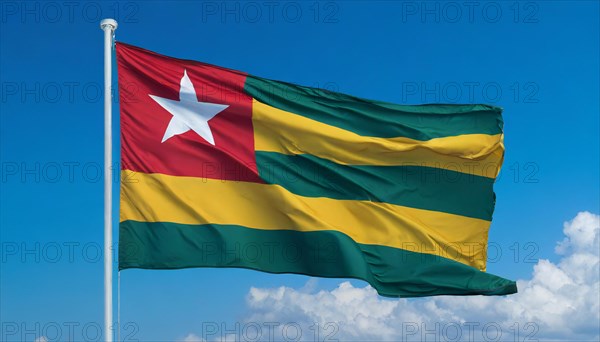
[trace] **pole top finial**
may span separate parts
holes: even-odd
[[[102,30],[106,30],[108,28],[114,31],[115,30],[116,30],[118,25],[116,20],[108,18],[107,19],[103,19],[100,23],[100,26]]]

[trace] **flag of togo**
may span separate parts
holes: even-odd
[[[501,166],[504,153],[501,108],[485,105],[399,105],[271,80],[199,62],[168,57],[118,42],[117,53],[120,105],[122,178],[120,199],[119,268],[172,269],[195,267],[240,267],[274,273],[293,273],[324,277],[356,278],[369,282],[382,296],[407,297],[438,295],[500,295],[516,293],[516,283],[485,272],[487,239],[495,203],[493,184]]]

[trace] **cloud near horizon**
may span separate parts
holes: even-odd
[[[470,296],[446,296],[412,299],[389,299],[378,296],[372,286],[354,287],[350,282],[344,282],[331,291],[314,291],[314,279],[301,289],[284,287],[272,288],[251,288],[247,296],[248,313],[242,323],[237,341],[270,341],[274,340],[335,341],[513,341],[558,340],[598,341],[600,337],[600,284],[599,280],[600,216],[587,212],[579,212],[573,220],[564,223],[564,239],[556,244],[555,252],[562,258],[556,263],[541,258],[533,267],[531,279],[518,281],[519,294],[502,297]],[[200,337],[190,333],[185,341],[203,341]],[[220,340],[224,338],[217,334],[206,340]],[[277,326],[271,322],[281,322]]]

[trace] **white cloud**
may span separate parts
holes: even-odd
[[[44,336],[39,336],[41,337],[37,337],[34,341],[35,342],[48,342],[47,338]]]
[[[234,334],[226,334],[223,336],[217,336],[217,334],[211,334],[210,336],[215,339],[212,339],[209,341],[213,342],[240,342],[240,339]],[[207,342],[207,340],[195,334],[191,333],[182,339],[178,341],[180,342]],[[244,330],[240,330],[241,333]]]
[[[524,341],[528,339],[555,340],[600,340],[600,318],[599,246],[600,236],[600,216],[587,212],[581,212],[571,221],[564,224],[565,239],[557,244],[556,251],[563,258],[557,263],[541,259],[534,267],[531,279],[518,281],[519,294],[503,297],[486,297],[482,296],[460,297],[445,296],[420,299],[402,299],[392,300],[379,297],[372,287],[355,287],[347,282],[341,283],[335,290],[314,292],[314,282],[299,290],[284,287],[274,288],[251,288],[247,298],[249,312],[245,324],[280,322],[274,339],[279,340],[296,336],[290,327],[301,326],[302,340],[315,340],[315,332],[319,332],[319,341],[329,337],[340,340],[377,340],[396,341],[425,339],[434,341],[455,340],[477,341],[488,340]]]
[[[182,342],[205,342],[205,340],[198,336],[190,333],[186,337],[179,341]]]

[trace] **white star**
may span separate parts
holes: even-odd
[[[159,97],[152,95],[148,95],[156,102],[171,114],[173,115],[165,132],[161,142],[163,143],[171,137],[187,132],[191,129],[211,144],[215,145],[214,139],[210,128],[208,124],[209,120],[228,107],[228,105],[210,103],[198,101],[194,87],[185,69],[184,74],[180,82],[180,88],[179,101]]]

